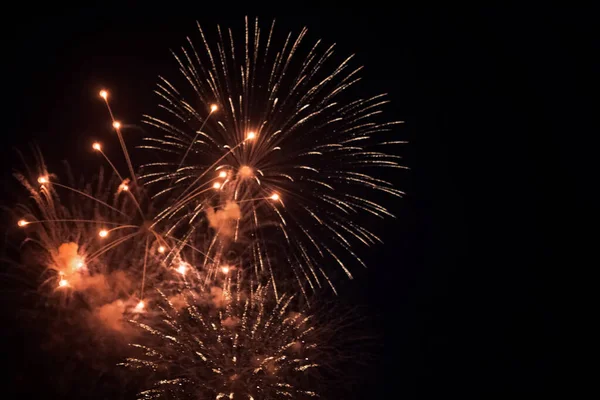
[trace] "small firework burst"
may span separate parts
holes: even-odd
[[[139,393],[139,399],[162,398],[265,399],[290,398],[310,398],[318,396],[311,381],[313,371],[318,370],[320,358],[324,355],[318,343],[324,327],[313,324],[313,316],[306,310],[293,311],[293,296],[282,295],[276,301],[269,286],[239,284],[240,280],[225,279],[220,286],[214,286],[200,290],[187,290],[170,296],[161,292],[162,301],[155,306],[161,311],[147,323],[142,319],[132,322],[143,332],[141,344],[134,344],[140,354],[127,360],[123,365],[135,369],[151,370],[152,387]]]
[[[26,256],[27,268],[38,269],[42,277],[41,292],[49,293],[64,289],[64,294],[73,291],[83,291],[101,282],[94,282],[119,271],[129,275],[132,280],[138,280],[143,272],[144,259],[148,262],[145,240],[136,240],[140,235],[135,217],[138,204],[118,190],[120,180],[115,177],[106,177],[102,170],[91,182],[77,184],[68,169],[69,185],[61,183],[56,176],[50,176],[38,154],[38,171],[29,171],[28,175],[17,173],[16,177],[27,190],[29,195],[28,201],[17,205],[13,212],[19,216],[18,226],[27,236],[21,246],[21,253]]]

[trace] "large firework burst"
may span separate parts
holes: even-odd
[[[378,170],[385,168],[402,168],[397,156],[382,152],[385,146],[404,142],[389,138],[389,133],[397,122],[390,122],[382,117],[383,107],[388,101],[384,94],[359,99],[346,94],[359,80],[360,67],[352,67],[352,56],[338,63],[334,56],[334,46],[324,45],[320,40],[310,46],[306,41],[307,30],[303,28],[296,37],[290,33],[280,46],[274,34],[274,25],[265,30],[246,20],[243,45],[239,45],[231,29],[217,28],[216,45],[212,45],[199,25],[201,47],[195,47],[191,41],[175,55],[186,83],[180,86],[162,77],[156,91],[161,98],[162,116],[146,116],[145,123],[164,131],[164,137],[150,137],[144,148],[167,154],[165,161],[145,165],[144,183],[161,185],[157,195],[175,194],[176,200],[159,215],[159,219],[177,219],[183,224],[199,225],[207,215],[209,225],[215,229],[214,243],[242,243],[258,272],[276,282],[288,280],[290,273],[273,268],[273,263],[288,266],[302,289],[320,287],[324,281],[332,286],[330,264],[336,264],[351,278],[352,274],[346,264],[347,256],[362,264],[352,247],[353,243],[373,244],[381,240],[357,220],[358,213],[380,218],[391,215],[388,210],[369,197],[369,192],[381,192],[395,196],[403,195],[391,183],[377,176]],[[211,250],[218,254],[224,246],[214,245]],[[221,212],[220,218],[209,218]]]

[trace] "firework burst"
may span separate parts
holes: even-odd
[[[381,240],[356,220],[359,213],[381,218],[392,214],[369,197],[369,192],[401,196],[401,192],[376,174],[383,168],[403,168],[396,156],[383,152],[385,146],[404,142],[387,139],[396,122],[385,121],[381,111],[388,101],[384,95],[351,99],[345,94],[358,82],[360,67],[352,67],[352,56],[336,64],[333,46],[326,46],[320,40],[312,45],[306,43],[306,28],[296,36],[289,34],[280,47],[276,42],[273,25],[266,31],[246,19],[243,45],[239,46],[231,29],[217,28],[216,45],[212,45],[199,25],[200,47],[195,47],[191,41],[175,55],[186,83],[180,87],[162,77],[156,93],[161,97],[162,117],[146,116],[144,122],[162,131],[165,136],[148,138],[144,148],[165,153],[165,161],[145,165],[142,180],[149,185],[158,185],[157,196],[174,194],[176,200],[159,215],[159,219],[170,219],[197,226],[204,220],[216,231],[215,242],[243,243],[259,274],[277,283],[293,276],[302,289],[333,285],[325,265],[336,264],[352,279],[352,274],[345,261],[348,257],[363,264],[351,247],[354,242],[371,245]],[[291,266],[291,273],[273,269],[273,263]],[[217,253],[224,247],[214,246],[212,250]]]
[[[269,285],[242,284],[241,273],[233,274],[228,271],[216,286],[207,287],[187,282],[187,289],[170,294],[160,291],[161,301],[156,303],[157,315],[146,315],[133,323],[144,333],[142,344],[134,345],[141,355],[129,358],[123,365],[129,368],[151,370],[152,388],[139,393],[139,399],[163,398],[264,399],[317,397],[317,393],[310,389],[312,372],[319,369],[319,360],[325,355],[318,342],[322,337],[325,327],[316,324],[308,310],[293,311],[293,296],[282,295],[276,300]],[[143,320],[150,317],[148,323]]]
[[[37,170],[27,169],[25,173],[16,173],[15,176],[26,189],[29,195],[28,201],[17,205],[13,212],[20,218],[17,224],[28,236],[21,246],[22,250],[32,255],[30,263],[42,268],[41,275],[45,277],[41,285],[42,289],[70,288],[75,290],[86,286],[85,277],[93,275],[106,275],[119,268],[126,270],[124,263],[137,264],[139,255],[136,246],[131,246],[126,250],[131,256],[123,260],[123,249],[108,251],[116,247],[112,242],[105,242],[109,237],[120,242],[128,239],[130,234],[122,229],[132,227],[130,215],[136,209],[128,197],[110,189],[119,185],[117,179],[108,177],[101,171],[94,181],[77,183],[67,168],[68,184],[60,183],[56,176],[48,173],[41,155],[36,152]]]

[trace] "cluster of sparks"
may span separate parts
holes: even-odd
[[[156,376],[155,386],[138,394],[140,399],[164,398],[170,396],[177,398],[249,399],[298,398],[318,397],[314,391],[302,389],[298,381],[311,369],[319,366],[312,360],[319,359],[319,326],[314,324],[310,314],[291,311],[292,296],[283,295],[277,300],[272,299],[270,288],[265,286],[242,286],[239,275],[232,277],[228,275],[222,287],[214,286],[207,297],[207,291],[190,288],[170,296],[160,291],[160,322],[150,326],[142,322],[134,322],[145,334],[145,344],[134,344],[140,355],[127,359],[122,365],[134,369],[151,370]]]
[[[380,151],[381,146],[402,143],[378,138],[399,122],[380,122],[381,107],[388,102],[383,95],[345,102],[342,95],[357,83],[360,68],[350,69],[351,57],[331,67],[334,46],[324,47],[320,40],[300,59],[306,28],[295,37],[288,35],[281,49],[274,50],[273,24],[266,32],[246,21],[243,47],[237,49],[232,31],[219,28],[217,46],[211,46],[199,25],[203,49],[197,50],[191,42],[175,56],[186,83],[182,89],[162,77],[157,89],[162,116],[144,116],[144,122],[162,134],[146,138],[142,148],[163,158],[135,169],[125,142],[122,123],[115,118],[106,89],[98,94],[106,105],[127,166],[127,175],[120,172],[97,141],[90,145],[112,169],[113,179],[98,178],[97,191],[91,183],[83,187],[63,184],[41,164],[37,176],[18,175],[33,197],[35,203],[17,208],[23,218],[16,223],[45,250],[44,267],[52,272],[44,283],[65,294],[90,288],[89,279],[121,271],[129,284],[111,299],[125,304],[121,316],[149,335],[152,345],[138,344],[146,356],[128,359],[124,366],[151,368],[158,377],[167,374],[155,387],[140,394],[143,399],[182,393],[199,398],[258,399],[316,397],[315,391],[301,389],[296,376],[318,366],[311,356],[318,347],[312,334],[315,329],[307,312],[291,312],[292,297],[285,292],[293,289],[307,301],[324,284],[335,291],[332,264],[352,279],[348,259],[363,264],[352,248],[353,243],[373,244],[381,240],[354,218],[360,214],[381,218],[392,214],[366,194],[370,191],[402,196],[390,183],[372,174],[379,168],[403,168],[395,156]],[[201,301],[213,289],[226,298],[217,304]],[[234,272],[252,277],[248,286],[231,278]],[[165,294],[173,285],[177,288],[175,297]]]

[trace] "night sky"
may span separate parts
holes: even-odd
[[[349,382],[356,399],[536,398],[565,389],[566,384],[558,372],[564,350],[560,316],[566,311],[563,299],[568,288],[565,277],[574,262],[562,237],[574,224],[569,211],[579,181],[570,174],[583,168],[584,157],[576,156],[572,143],[582,133],[577,118],[566,117],[573,110],[584,114],[591,106],[576,107],[575,90],[591,67],[579,52],[589,39],[585,13],[495,8],[464,10],[364,9],[330,13],[299,9],[293,16],[266,9],[248,9],[238,13],[190,6],[174,7],[170,1],[162,8],[97,6],[37,16],[24,9],[3,26],[2,93],[2,165],[4,188],[12,186],[11,171],[18,163],[14,148],[27,151],[31,141],[36,141],[53,166],[66,158],[85,169],[88,162],[92,171],[101,161],[88,150],[94,138],[105,137],[111,126],[97,93],[102,87],[111,90],[113,108],[124,122],[138,123],[142,114],[156,106],[157,99],[152,93],[158,75],[176,76],[176,65],[168,50],[181,46],[186,36],[196,34],[195,20],[210,29],[217,25],[242,27],[244,15],[257,16],[265,23],[276,17],[279,34],[307,25],[309,42],[319,38],[338,44],[338,54],[354,54],[364,67],[361,86],[366,93],[388,92],[392,102],[388,116],[406,121],[396,132],[398,139],[411,142],[397,151],[412,170],[388,175],[407,196],[387,204],[398,217],[377,226],[386,243],[364,252],[368,270],[357,269],[357,280],[340,284],[341,303],[359,305],[383,348],[374,352],[371,366],[358,374],[364,379]],[[36,349],[35,335],[28,333],[35,319],[26,323],[10,305],[13,294],[3,282],[2,329],[3,392],[13,399],[25,393],[63,399],[48,377],[61,373],[61,364]],[[103,392],[101,381],[93,393],[66,398],[117,398]],[[1,205],[9,205],[14,196],[6,188]]]

